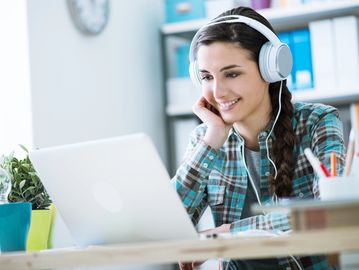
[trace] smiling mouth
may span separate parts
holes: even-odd
[[[236,99],[231,101],[226,102],[222,102],[218,103],[218,104],[220,108],[220,110],[221,110],[225,111],[230,109],[241,99],[239,98]]]

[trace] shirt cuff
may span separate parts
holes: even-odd
[[[191,154],[186,161],[187,165],[198,172],[201,178],[203,179],[208,177],[210,173],[213,169],[217,161],[218,157],[218,151],[208,145],[202,140],[198,142],[198,143]]]

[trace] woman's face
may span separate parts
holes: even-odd
[[[257,63],[251,59],[248,51],[244,49],[240,48],[236,44],[228,42],[215,42],[208,45],[201,45],[198,51],[197,59],[201,76],[202,84],[202,94],[208,102],[216,108],[220,113],[224,121],[229,124],[258,120],[258,117],[267,119],[271,108],[268,88],[269,84],[263,80],[260,74]]]

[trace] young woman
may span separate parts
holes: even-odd
[[[259,202],[263,205],[276,202],[278,198],[288,197],[298,199],[319,198],[318,178],[304,154],[304,149],[309,148],[328,167],[331,151],[337,154],[337,172],[341,174],[344,162],[344,148],[341,122],[336,108],[319,104],[291,103],[291,94],[286,86],[285,78],[275,81],[266,75],[266,63],[260,63],[260,52],[263,45],[268,42],[268,38],[249,24],[233,21],[228,15],[238,15],[253,19],[275,32],[267,20],[250,8],[238,7],[220,15],[217,23],[212,23],[199,30],[192,43],[194,67],[201,85],[202,96],[193,107],[193,112],[204,122],[194,130],[184,158],[173,179],[176,188],[194,224],[197,223],[207,206],[211,208],[216,228],[211,233],[234,232],[256,229],[284,232],[292,229],[288,215],[281,213],[272,213],[253,216],[250,211],[250,204]],[[312,256],[308,257],[291,257],[260,260],[239,260],[230,262],[228,269],[330,269],[324,256]],[[180,263],[181,269],[194,269],[195,263]],[[264,61],[272,61],[270,57]],[[222,17],[225,22],[220,23]],[[279,65],[286,65],[285,61]]]

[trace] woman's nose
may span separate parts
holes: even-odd
[[[213,80],[213,96],[217,99],[221,98],[221,97],[225,96],[226,92],[225,87],[219,80]]]

